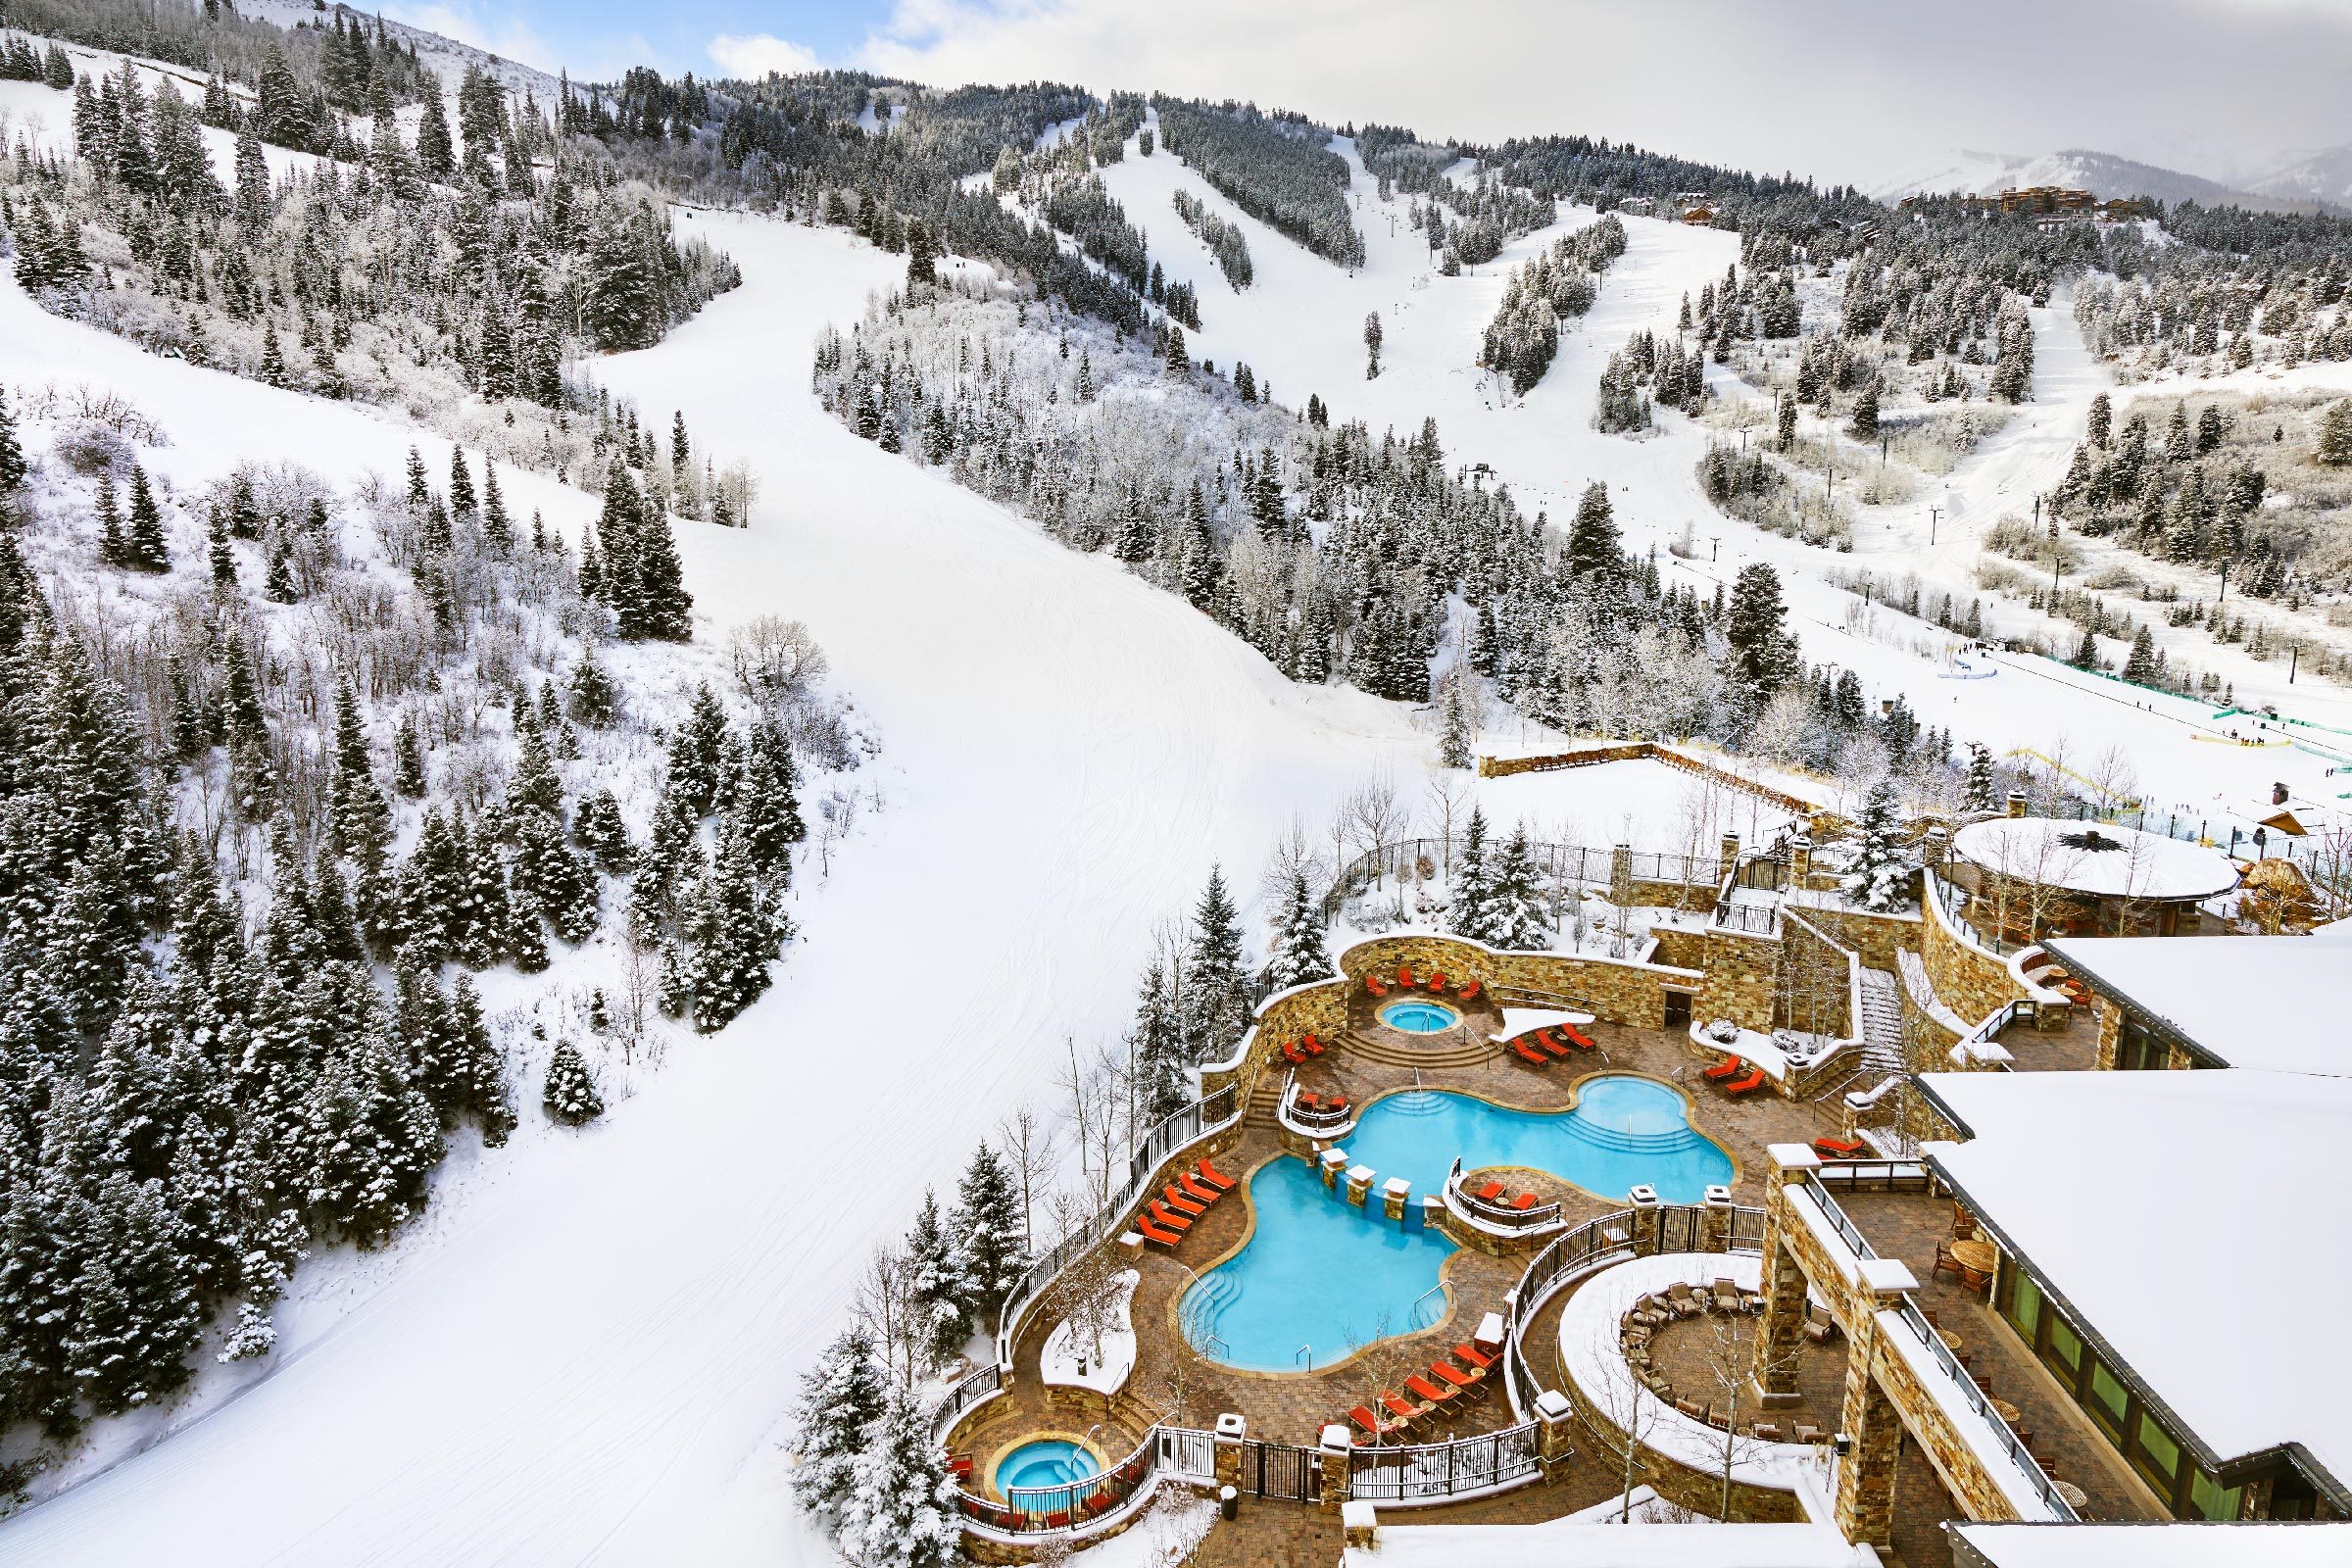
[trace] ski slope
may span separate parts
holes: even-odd
[[[1302,691],[1184,604],[852,437],[818,412],[806,389],[809,347],[822,320],[852,318],[903,264],[841,235],[754,219],[712,219],[747,281],[662,347],[604,368],[652,416],[682,406],[699,441],[751,456],[766,486],[750,532],[684,526],[678,539],[706,635],[763,612],[807,619],[885,740],[869,781],[881,804],[794,913],[805,931],[770,995],[722,1035],[679,1050],[650,1087],[576,1139],[551,1140],[409,1248],[380,1290],[339,1315],[290,1327],[274,1373],[155,1447],[0,1527],[0,1560],[16,1563],[764,1562],[825,1556],[788,1518],[775,1430],[871,1243],[903,1231],[923,1184],[948,1185],[999,1113],[1038,1097],[1067,1035],[1090,1043],[1122,1026],[1151,925],[1188,906],[1219,856],[1246,885],[1294,810],[1313,816],[1380,760],[1417,772],[1430,748],[1398,709],[1344,689]],[[113,385],[160,419],[174,440],[156,463],[182,486],[254,456],[396,474],[414,432],[370,415],[166,362],[45,315],[0,283],[0,359],[13,382]],[[589,499],[515,472],[509,501],[578,528]]]

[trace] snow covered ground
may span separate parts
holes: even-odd
[[[753,219],[716,218],[748,282],[659,349],[605,366],[609,380],[650,411],[681,406],[704,440],[752,455],[768,486],[751,532],[681,529],[680,550],[709,631],[764,612],[806,618],[886,740],[873,820],[796,913],[806,933],[769,996],[723,1035],[680,1051],[658,1081],[592,1130],[487,1175],[400,1251],[371,1294],[286,1323],[275,1372],[156,1448],[0,1527],[0,1556],[20,1562],[215,1561],[825,1561],[787,1514],[779,1424],[871,1241],[902,1229],[922,1184],[948,1185],[998,1113],[1036,1096],[1065,1034],[1100,1039],[1122,1025],[1151,925],[1192,901],[1211,858],[1251,869],[1294,809],[1314,813],[1380,760],[1417,772],[1430,748],[1397,709],[1344,689],[1302,691],[1187,606],[855,439],[807,396],[807,355],[820,321],[849,318],[901,265],[842,235]],[[54,318],[0,284],[0,358],[13,381],[113,385],[162,421],[174,442],[158,460],[178,484],[209,478],[242,456],[396,472],[416,432],[382,417],[156,359]],[[509,501],[577,530],[590,499],[517,472]]]

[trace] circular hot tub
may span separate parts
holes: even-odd
[[[1437,1034],[1452,1028],[1461,1021],[1461,1015],[1454,1007],[1442,1003],[1420,1000],[1402,1000],[1384,1006],[1378,1015],[1383,1024],[1403,1033],[1414,1034]]]
[[[1013,1490],[1066,1486],[1096,1476],[1100,1467],[1094,1454],[1077,1443],[1061,1439],[1042,1439],[1021,1445],[1008,1452],[997,1464],[994,1481],[1000,1494],[1009,1495]]]

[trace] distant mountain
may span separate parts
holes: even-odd
[[[546,72],[412,24],[385,20],[380,23],[386,34],[401,44],[414,46],[421,64],[434,71],[453,93],[469,64],[493,74],[518,99],[528,91],[544,111],[558,98],[558,78]],[[354,5],[331,3],[323,11],[308,0],[243,0],[238,9],[245,16],[285,27],[304,25],[330,27],[339,12],[348,24],[365,24],[371,32],[379,24],[377,13]]]
[[[2352,144],[2298,156],[2274,172],[2250,182],[2252,190],[2270,197],[2300,201],[2316,201],[2342,207],[2352,207]]]
[[[2170,203],[2191,199],[2205,205],[2232,204],[2256,210],[2311,211],[2315,197],[2299,189],[2242,190],[2195,175],[2091,150],[2072,149],[2032,157],[1958,149],[1911,172],[1872,188],[1871,194],[1891,202],[1912,194],[1993,194],[2004,188],[2048,185],[2090,190],[2101,198],[2145,195]],[[2352,180],[2352,147],[2321,156],[2340,159],[2338,187]]]

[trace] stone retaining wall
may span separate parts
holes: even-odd
[[[2001,958],[1963,935],[1932,896],[1922,931],[1921,957],[1937,997],[1957,1015],[1973,1024],[1984,1019],[2008,1002],[2024,995]]]
[[[1703,976],[1693,1004],[1693,1021],[1701,1024],[1726,1017],[1745,1028],[1768,1034],[1774,1028],[1775,995],[1782,948],[1779,939],[1710,926],[1703,943]]]
[[[1370,938],[1349,948],[1339,958],[1348,986],[1360,985],[1363,974],[1409,965],[1417,971],[1440,970],[1451,979],[1476,977],[1490,990],[1501,987],[1549,992],[1587,1000],[1600,1020],[1639,1028],[1663,1029],[1666,986],[1687,990],[1703,985],[1704,977],[1694,970],[1658,964],[1541,952],[1523,953],[1498,952],[1463,938],[1424,933]]]

